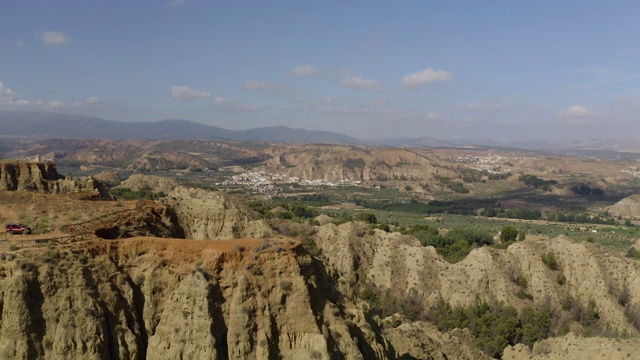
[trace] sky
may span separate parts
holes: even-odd
[[[0,5],[0,111],[43,111],[89,115],[117,121],[156,121],[166,119],[183,119],[234,130],[278,125],[315,130],[335,131],[361,139],[396,137],[430,137],[445,140],[469,139],[522,140],[640,139],[640,1],[484,1],[268,0],[94,0],[1,0]]]

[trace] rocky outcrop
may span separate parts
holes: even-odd
[[[94,177],[106,186],[110,188],[110,187],[114,187],[119,185],[123,182],[122,181],[116,171],[104,171],[100,173],[95,175]]]
[[[91,177],[82,177],[78,178],[66,177],[58,173],[55,164],[51,162],[19,161],[0,161],[0,191],[30,190],[45,193],[59,194],[60,193],[88,193],[88,196],[104,197],[108,195],[106,191],[99,181]]]
[[[174,190],[178,185],[177,181],[166,177],[150,175],[138,174],[133,174],[127,179],[121,183],[118,187],[123,188],[128,188],[134,191],[138,191],[142,190],[146,188],[151,188],[153,192],[162,192],[167,194]]]
[[[419,321],[412,323],[404,323],[397,327],[388,328],[384,330],[384,335],[392,344],[400,359],[427,359],[442,360],[451,359],[485,360],[492,359],[473,345],[473,336],[466,330],[457,329],[448,333],[439,332],[435,326],[426,322]]]
[[[521,344],[511,347],[506,348],[503,355],[503,360],[572,360],[595,359],[639,359],[638,349],[640,348],[640,340],[636,338],[630,339],[610,339],[599,337],[579,337],[571,333],[565,336],[547,339],[536,343],[532,349]]]
[[[41,192],[49,192],[51,185],[64,178],[58,173],[54,163],[50,162],[14,161],[0,161],[0,191],[5,190],[11,191],[16,190],[33,190]]]
[[[162,202],[172,207],[176,211],[180,225],[184,230],[187,238],[202,240],[229,239],[243,237],[264,237],[270,235],[270,229],[263,221],[258,219],[254,212],[237,199],[221,191],[208,191],[200,189],[178,187],[161,200]]]
[[[162,238],[185,238],[185,234],[184,230],[180,225],[174,210],[166,205],[151,201],[140,200],[136,205],[135,209],[122,211],[117,213],[113,213],[95,221],[86,222],[76,225],[76,231],[83,232],[93,233],[100,238],[105,239],[120,239],[141,236],[152,236]]]
[[[82,246],[34,251],[0,261],[0,358],[13,359],[253,359],[281,358],[288,359],[378,359],[395,358],[395,353],[366,312],[337,293],[323,266],[308,255],[299,243],[289,239],[214,241],[140,239],[87,243]]]

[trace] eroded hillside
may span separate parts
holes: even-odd
[[[322,252],[327,266],[338,273],[342,286],[348,287],[357,283],[360,296],[365,296],[375,306],[400,310],[412,318],[432,321],[440,330],[448,328],[446,321],[451,322],[456,310],[484,306],[502,311],[512,308],[522,316],[527,312],[543,311],[548,319],[547,336],[561,336],[566,333],[634,338],[633,344],[640,344],[637,339],[640,326],[640,264],[635,260],[615,255],[595,244],[574,241],[564,236],[550,240],[527,240],[510,245],[506,250],[483,247],[475,249],[463,260],[454,264],[447,262],[431,247],[422,247],[416,239],[410,236],[369,229],[365,224],[348,223],[338,226],[330,224],[317,227],[315,235],[316,244]],[[509,352],[513,358],[527,358],[543,352],[548,355],[566,349],[561,338],[537,347],[534,353]],[[610,355],[615,347],[608,338],[592,338],[590,348],[598,348]],[[572,348],[576,357],[582,356],[589,357],[588,353]],[[517,337],[527,335],[524,327],[513,334]],[[564,358],[557,353],[551,358]],[[476,341],[476,346],[485,347]]]
[[[298,242],[284,238],[202,242],[194,241],[141,238],[123,241],[95,242],[44,251],[27,251],[8,256],[2,255],[0,263],[1,312],[0,325],[0,353],[2,358],[82,359],[207,358],[249,359],[254,358],[326,359],[335,358],[368,359],[393,357],[391,345],[375,334],[380,331],[362,310],[341,298],[333,288],[323,266],[307,254]]]
[[[336,226],[328,215],[306,221],[262,216],[244,204],[244,199],[222,192],[176,186],[162,201],[121,202],[109,201],[99,204],[62,195],[25,192],[3,192],[0,210],[17,217],[19,212],[50,214],[83,210],[82,216],[119,213],[90,232],[107,239],[20,249],[5,247],[0,254],[0,355],[4,358],[95,358],[99,359],[150,358],[220,358],[471,359],[487,358],[487,354],[512,359],[562,358],[567,350],[575,359],[593,354],[611,358],[640,345],[640,263],[613,253],[596,243],[577,242],[565,236],[552,239],[533,237],[510,244],[507,248],[477,247],[458,263],[449,263],[432,246],[422,246],[419,240],[407,233],[382,230],[363,222],[348,221]],[[143,183],[160,179],[147,177],[132,180]],[[175,183],[164,183],[168,191]],[[194,240],[159,238],[183,237]]]
[[[416,182],[433,180],[434,176],[455,177],[456,173],[443,166],[436,160],[406,149],[390,149],[380,148],[368,149],[351,146],[323,145],[305,145],[307,146],[287,147],[274,147],[267,152],[273,157],[269,162],[272,166],[277,167],[288,175],[310,180],[319,179],[330,182],[351,181],[362,181],[366,182],[395,180],[412,181]]]

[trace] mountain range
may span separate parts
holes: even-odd
[[[429,137],[403,138],[387,138],[362,140],[336,132],[313,130],[283,126],[262,127],[243,130],[231,130],[187,120],[173,119],[145,122],[125,122],[103,119],[86,115],[43,112],[32,112],[0,111],[0,136],[63,138],[144,139],[204,139],[236,141],[311,143],[366,145],[400,147],[450,147],[467,146],[500,147],[535,150],[551,150],[573,156],[600,156],[619,158],[619,152],[628,153],[637,153],[640,146],[640,139],[616,140],[608,140],[594,139],[561,143],[552,143],[542,140],[533,140],[500,142],[489,139],[463,139],[446,141]],[[616,154],[601,154],[602,151],[615,152]]]
[[[0,112],[0,133],[5,136],[71,138],[137,139],[209,139],[239,141],[285,142],[348,144],[358,144],[363,142],[358,139],[334,132],[311,130],[281,126],[266,127],[243,130],[230,130],[186,120],[170,119],[152,122],[123,122],[103,119],[91,116],[43,112]]]

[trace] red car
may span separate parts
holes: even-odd
[[[21,224],[8,224],[5,231],[13,235],[14,234],[21,234],[24,232],[29,233],[31,232],[31,228],[25,225]]]

